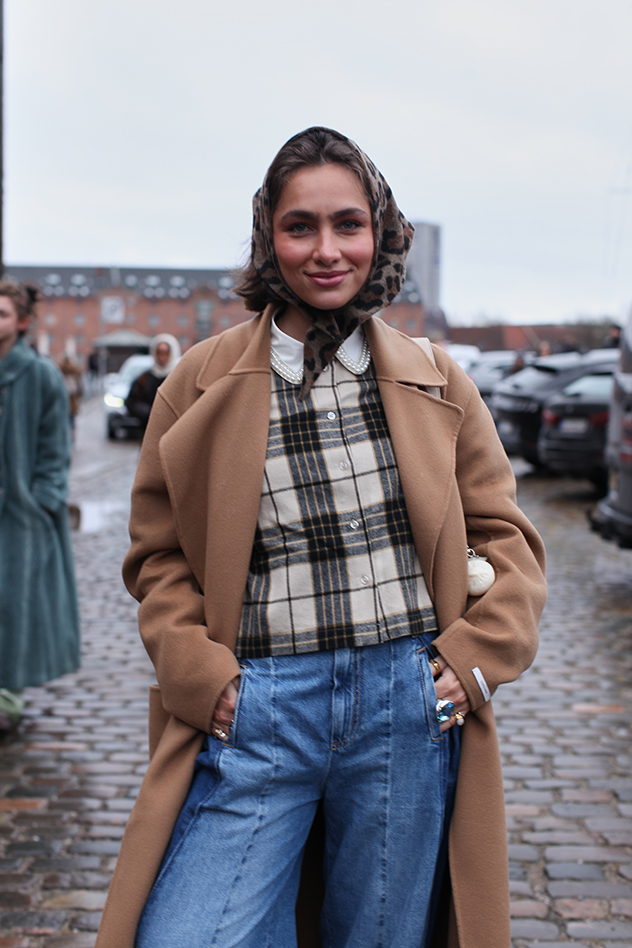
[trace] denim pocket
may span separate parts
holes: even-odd
[[[236,747],[237,743],[238,728],[238,724],[242,701],[246,683],[246,674],[248,670],[248,666],[242,661],[240,665],[241,672],[238,692],[233,720],[229,732],[227,741],[223,742],[226,746]]]
[[[433,656],[426,645],[416,649],[416,654],[420,677],[422,694],[424,703],[426,717],[430,738],[434,741],[442,741],[443,735],[436,714],[437,696],[429,658]]]

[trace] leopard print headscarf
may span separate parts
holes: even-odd
[[[358,155],[366,171],[371,187],[369,198],[373,221],[374,253],[371,272],[361,291],[344,307],[334,310],[321,310],[308,305],[293,292],[283,279],[274,247],[271,203],[268,172],[262,186],[253,197],[252,257],[256,270],[274,298],[294,304],[309,320],[311,325],[306,334],[304,345],[304,373],[299,396],[304,399],[316,379],[333,358],[339,347],[352,332],[372,315],[390,304],[400,291],[405,279],[405,260],[412,242],[414,228],[400,212],[388,184],[370,159],[353,141],[330,129],[323,129],[349,145]]]

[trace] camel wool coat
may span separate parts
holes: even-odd
[[[124,581],[139,603],[140,632],[155,667],[159,689],[153,688],[150,715],[151,762],[127,827],[97,942],[97,948],[133,948],[137,924],[188,789],[194,764],[220,693],[240,671],[234,652],[258,514],[266,454],[270,404],[270,330],[272,306],[261,315],[193,347],[159,389],[144,440],[134,489],[130,529],[132,545],[124,566]],[[440,626],[435,645],[463,683],[472,709],[461,732],[462,750],[449,848],[451,899],[446,925],[434,944],[454,948],[510,948],[507,852],[500,759],[489,693],[527,669],[536,652],[538,622],[545,597],[543,545],[537,533],[515,503],[515,481],[491,417],[472,382],[442,350],[436,349],[436,367],[415,342],[373,316],[364,325],[395,451],[414,540]],[[318,946],[318,875],[308,849],[304,864],[297,919],[299,948]],[[485,596],[467,599],[467,544],[492,562],[497,579]],[[424,391],[439,386],[442,399]]]

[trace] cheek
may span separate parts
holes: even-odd
[[[301,265],[305,258],[305,249],[300,246],[298,241],[286,239],[282,236],[275,238],[274,245],[279,265],[282,271],[291,270]]]
[[[368,234],[366,239],[359,243],[357,249],[355,263],[359,270],[368,276],[373,261],[374,247],[374,242],[372,234]]]

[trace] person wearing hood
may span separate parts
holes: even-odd
[[[499,684],[517,677],[534,658],[544,587],[542,541],[515,503],[515,480],[490,415],[471,380],[443,350],[400,334],[379,317],[402,287],[413,232],[381,174],[355,143],[334,130],[315,126],[293,137],[280,149],[254,199],[251,253],[237,290],[255,317],[190,349],[158,392],[143,444],[132,498],[131,545],[123,570],[127,588],[140,601],[139,626],[159,681],[150,698],[150,764],[129,822],[97,939],[97,948],[312,948],[440,948],[509,948],[509,899],[502,777],[490,698]],[[486,582],[469,586],[469,561]]]
[[[170,334],[165,333],[153,337],[150,344],[150,353],[154,359],[154,364],[134,380],[125,402],[128,413],[140,420],[144,432],[158,388],[173,369],[178,362],[181,356],[180,346],[176,338]]]

